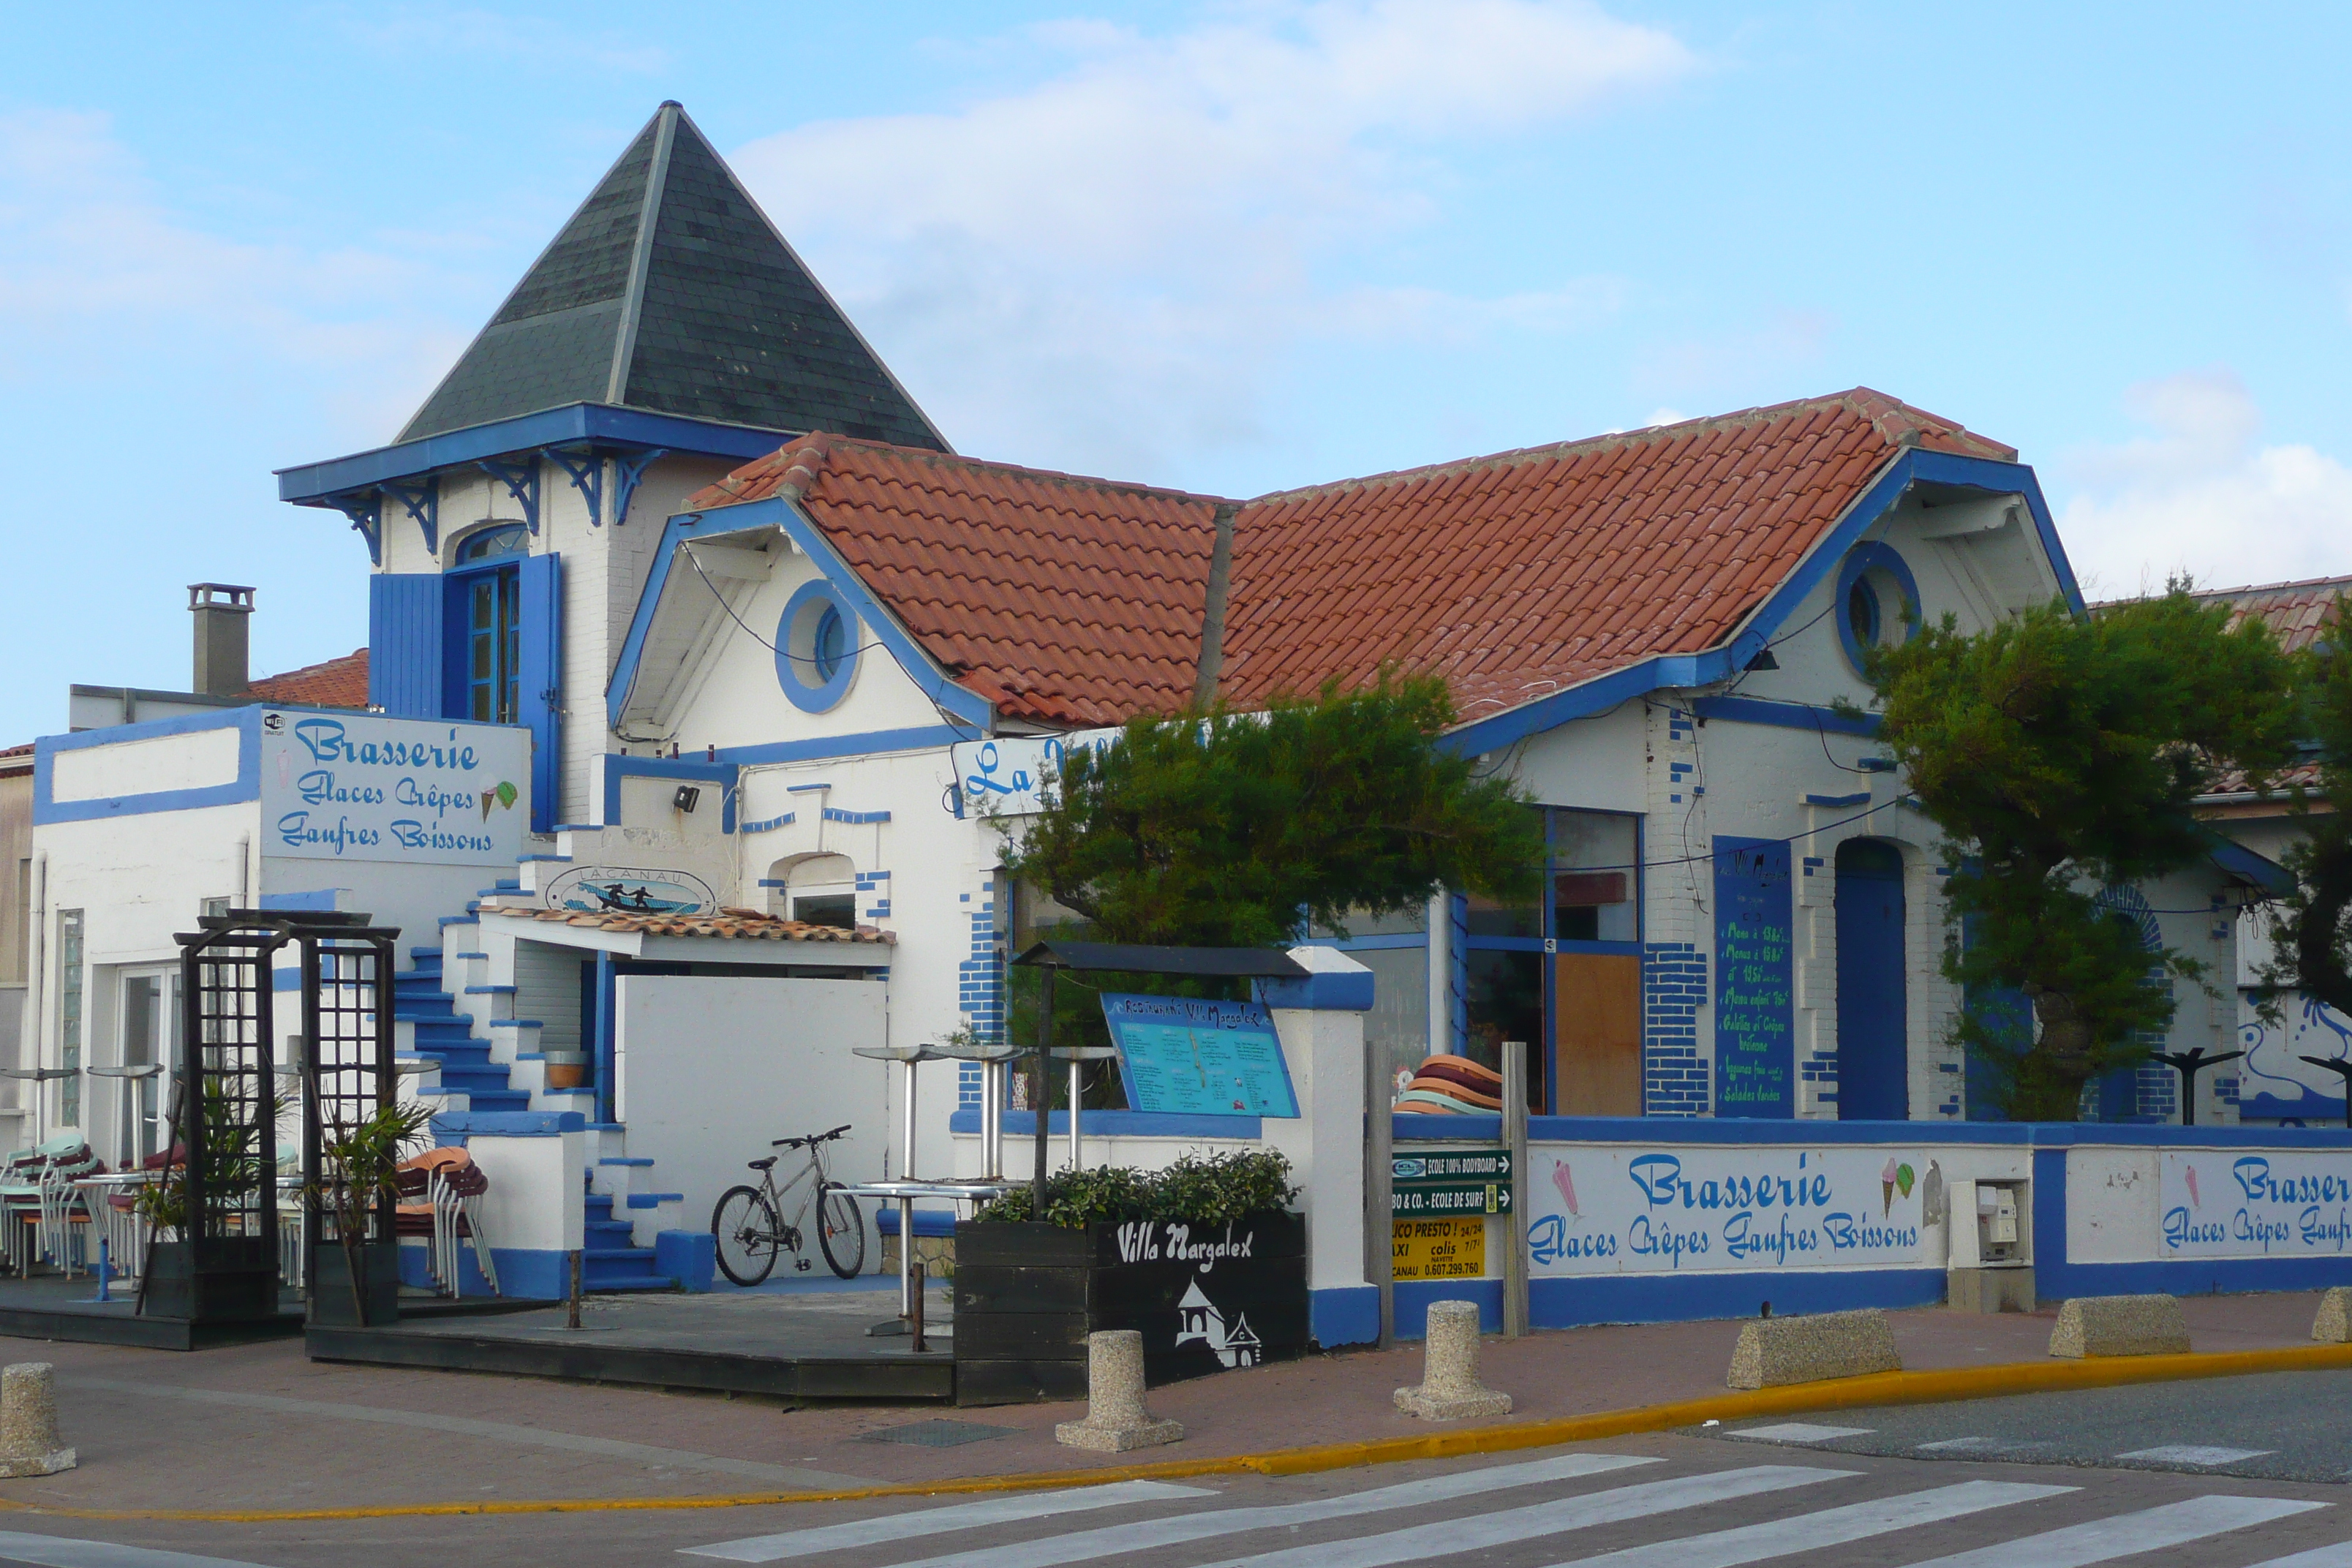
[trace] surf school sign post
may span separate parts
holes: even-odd
[[[1530,1152],[1529,1243],[1533,1273],[1545,1277],[1652,1273],[1920,1267],[1924,1180],[1931,1163],[1908,1151],[1860,1147],[1806,1150],[1781,1147],[1649,1149],[1538,1146]]]
[[[516,727],[265,709],[260,720],[264,853],[270,857],[421,864],[513,865],[520,855],[530,817],[530,734]]]
[[[2227,1148],[2162,1152],[2159,1169],[2160,1247],[2164,1258],[2341,1257],[2352,1252],[2352,1152]]]

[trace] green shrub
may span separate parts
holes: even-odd
[[[1186,1153],[1162,1171],[1148,1173],[1124,1166],[1055,1173],[1046,1182],[1044,1220],[1054,1225],[1078,1229],[1091,1223],[1139,1220],[1203,1224],[1227,1223],[1250,1214],[1286,1207],[1297,1194],[1286,1157],[1276,1151],[1222,1152],[1203,1158]],[[981,1209],[975,1217],[982,1221],[1027,1221],[1034,1218],[1032,1188],[1024,1183]]]

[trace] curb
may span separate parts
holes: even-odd
[[[2352,1368],[2352,1342],[2247,1351],[2042,1362],[1874,1374],[1545,1420],[1468,1427],[1418,1436],[1106,1468],[831,1489],[702,1496],[446,1502],[310,1510],[210,1510],[84,1509],[0,1500],[5,1511],[86,1520],[232,1523],[329,1521],[398,1518],[646,1510],[688,1510],[1048,1489],[1139,1479],[1173,1479],[1232,1474],[1296,1475],[1390,1463],[1507,1452],[1775,1415],[1952,1401],[2286,1372]]]

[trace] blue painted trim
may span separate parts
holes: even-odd
[[[617,971],[613,953],[600,949],[595,955],[594,981],[598,1003],[594,1041],[596,1113],[600,1124],[617,1121],[615,1097],[617,1023],[614,1017]]]
[[[1310,1335],[1320,1347],[1329,1349],[1346,1345],[1376,1343],[1379,1336],[1379,1291],[1376,1286],[1364,1285],[1310,1290]]]
[[[1087,1137],[1134,1136],[1167,1136],[1224,1140],[1255,1140],[1262,1137],[1262,1124],[1259,1117],[1238,1115],[1155,1113],[1105,1110],[1087,1111],[1082,1120],[1082,1133]],[[1035,1122],[1033,1111],[1007,1109],[1003,1115],[1005,1137],[1035,1139]],[[950,1132],[977,1134],[981,1130],[980,1111],[975,1108],[952,1111],[950,1122]],[[1048,1113],[1048,1138],[1067,1137],[1067,1111],[1055,1110]]]
[[[1870,794],[1865,791],[1848,795],[1833,795],[1809,792],[1802,799],[1807,806],[1843,808],[1868,805],[1871,798]]]
[[[406,443],[278,470],[279,500],[298,504],[326,505],[333,495],[497,458],[520,455],[551,446],[599,441],[661,447],[678,453],[743,460],[766,456],[783,444],[785,433],[604,405],[580,403],[441,434]]]
[[[2036,1203],[2036,1294],[2053,1300],[2069,1297],[2137,1294],[2185,1295],[2316,1290],[2352,1284],[2352,1257],[2200,1259],[2098,1264],[2052,1263],[2044,1258]]]
[[[943,724],[862,732],[808,740],[719,748],[720,760],[745,765],[858,757],[885,752],[930,749],[971,738],[952,726]]]
[[[33,817],[36,826],[104,819],[257,801],[260,795],[259,725],[261,708],[258,704],[40,738],[36,742]],[[101,746],[232,728],[238,729],[237,776],[233,782],[217,785],[58,803],[53,799],[53,767],[57,755]]]
[[[1319,972],[1297,978],[1260,979],[1255,985],[1258,1000],[1267,1007],[1306,1010],[1370,1012],[1375,1005],[1375,977],[1369,970],[1351,972]]]
[[[787,793],[803,793],[821,792],[829,790],[832,786],[828,783],[793,784],[787,785]]]
[[[1700,696],[1689,705],[1698,718],[1863,737],[1875,737],[1882,723],[1877,714],[1848,716],[1823,706],[1742,696]]]
[[[1441,743],[1470,755],[1489,752],[1577,719],[1590,717],[1654,690],[1696,688],[1730,678],[1756,656],[1843,558],[1844,553],[1916,481],[2023,495],[2064,597],[2077,614],[2084,613],[2084,601],[2032,468],[2014,462],[1946,454],[1913,447],[1899,452],[1773,592],[1728,646],[1697,654],[1665,656],[1626,668],[1454,730]]]
[[[544,1027],[543,1021],[536,1019],[509,1018],[487,1020],[487,1026],[493,1029],[503,1028]]]
[[[1907,628],[1906,637],[1917,631],[1922,620],[1920,595],[1915,577],[1898,552],[1883,542],[1869,542],[1853,545],[1843,557],[1832,595],[1831,614],[1847,664],[1857,676],[1864,673],[1864,651],[1843,608],[1853,585],[1860,582],[1869,597],[1873,639],[1882,637],[1889,607],[1880,603],[1878,593],[1863,581],[1865,574],[1876,570],[1892,578],[1904,597],[1899,610]]]
[[[790,597],[781,615],[773,639],[773,660],[779,688],[796,709],[811,714],[828,712],[844,700],[857,673],[864,648],[863,623],[847,599],[828,578],[821,576],[803,583]],[[830,679],[816,679],[813,658],[793,654],[796,622],[804,617],[820,618],[826,608],[846,622],[845,629],[851,646]]]
[[[431,1131],[447,1147],[450,1140],[483,1136],[511,1137],[556,1137],[566,1131],[582,1131],[587,1123],[583,1114],[574,1111],[468,1112],[436,1114],[431,1120]]]
[[[850,825],[868,825],[885,823],[891,821],[891,813],[887,810],[855,812],[827,806],[822,810],[823,820]]]
[[[1348,938],[1307,938],[1299,945],[1324,947],[1342,952],[1394,950],[1428,947],[1427,933],[1384,933]]]
[[[684,1202],[684,1194],[630,1193],[624,1195],[625,1199],[625,1206],[629,1209],[650,1209],[657,1207],[664,1202]]]
[[[605,826],[622,826],[622,780],[625,777],[651,777],[711,783],[721,786],[721,832],[735,833],[739,770],[731,761],[712,762],[696,759],[642,758],[609,752],[604,757],[604,784]]]
[[[2284,897],[2295,891],[2294,875],[2269,858],[2209,828],[2202,830],[2210,860],[2226,872],[2260,888],[2271,897]]]
[[[687,538],[710,538],[766,526],[780,527],[812,560],[908,677],[950,718],[970,726],[971,735],[950,729],[958,740],[989,732],[993,710],[986,700],[953,682],[881,605],[814,526],[780,496],[719,510],[708,513],[684,513],[668,518],[607,690],[608,719],[617,728],[635,679],[645,643],[679,547]]]
[[[265,910],[316,910],[331,911],[336,910],[339,889],[329,889],[262,895],[257,907]]]
[[[709,1232],[675,1230],[657,1232],[654,1250],[654,1272],[675,1279],[682,1290],[691,1293],[705,1293],[714,1289],[716,1237]]]
[[[741,824],[738,830],[741,834],[747,836],[769,832],[795,823],[795,814],[788,812],[778,816],[753,822]],[[762,880],[761,886],[782,886],[781,882]]]

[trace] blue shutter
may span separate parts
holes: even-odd
[[[443,579],[436,574],[378,574],[371,577],[369,647],[370,702],[391,715],[434,718],[443,717]]]
[[[533,732],[532,792],[532,831],[542,834],[551,831],[559,806],[562,773],[561,726],[562,709],[562,572],[559,553],[530,555],[520,563],[520,697],[521,720]]]

